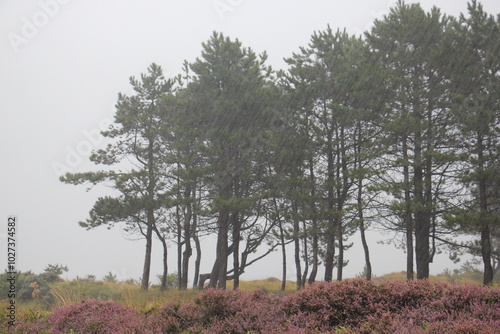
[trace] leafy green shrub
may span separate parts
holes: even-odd
[[[26,272],[18,272],[15,281],[15,295],[17,300],[24,302],[38,300],[43,305],[47,307],[54,301],[50,292],[50,287],[48,283],[41,275],[37,275],[30,271]],[[0,275],[0,294],[3,296],[8,296],[10,287],[10,282],[7,280],[12,276],[6,272]]]
[[[17,272],[15,284],[16,290],[16,298],[18,301],[27,302],[36,300],[46,307],[48,307],[53,303],[54,299],[50,292],[51,289],[49,284],[62,280],[61,277],[62,273],[69,270],[66,266],[49,264],[44,270],[44,273],[36,274],[31,271],[21,272]],[[7,297],[10,286],[10,282],[7,280],[12,276],[7,271],[0,275],[0,294]]]
[[[166,286],[168,288],[178,288],[178,277],[177,273],[172,273],[167,275]],[[158,285],[158,286],[161,285],[162,279],[163,279],[163,275],[157,275]]]

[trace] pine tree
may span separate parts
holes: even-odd
[[[457,224],[462,232],[480,235],[480,252],[484,267],[484,284],[491,284],[494,274],[492,259],[493,248],[491,238],[492,232],[498,230],[500,223],[498,206],[499,200],[498,188],[499,172],[499,147],[500,129],[498,125],[500,112],[500,86],[498,78],[500,71],[500,17],[496,20],[492,15],[488,15],[480,4],[474,0],[468,4],[469,17],[462,15],[454,26],[454,35],[450,47],[456,56],[450,64],[450,73],[454,96],[454,118],[460,132],[461,151],[464,158],[462,180],[470,190],[470,201],[464,203],[465,209],[451,219],[455,229]]]
[[[238,40],[233,41],[222,34],[214,32],[210,39],[203,45],[202,56],[190,65],[193,75],[193,80],[188,87],[193,97],[192,107],[197,113],[200,129],[203,134],[201,140],[203,144],[202,153],[205,159],[204,180],[210,199],[209,208],[215,219],[217,242],[216,258],[210,277],[210,287],[225,288],[228,275],[228,256],[233,253],[233,279],[237,289],[242,267],[247,266],[246,257],[250,251],[248,247],[253,248],[262,241],[261,237],[248,238],[245,250],[240,249],[242,234],[251,231],[260,234],[269,233],[269,228],[259,229],[257,223],[248,218],[258,216],[257,206],[263,193],[258,189],[262,183],[261,175],[265,175],[266,165],[261,162],[262,147],[266,140],[266,130],[271,125],[270,99],[268,91],[270,69],[265,66],[266,55],[257,56],[250,48],[244,48]]]
[[[430,243],[439,219],[435,214],[439,206],[438,199],[442,197],[442,183],[435,179],[446,177],[449,161],[442,158],[448,154],[453,130],[449,123],[450,114],[448,103],[449,98],[444,60],[447,56],[444,45],[449,19],[434,8],[427,14],[418,4],[408,5],[400,1],[384,19],[376,21],[373,29],[367,36],[368,42],[386,76],[384,83],[391,93],[386,96],[386,107],[389,111],[384,127],[387,138],[388,152],[385,159],[390,162],[386,167],[389,173],[380,176],[385,180],[386,189],[397,199],[392,207],[403,222],[408,253],[407,270],[409,279],[413,278],[412,234],[416,235],[414,248],[417,268],[417,278],[421,279],[429,277],[429,265],[435,252],[435,245]]]
[[[103,183],[118,191],[120,196],[114,197],[108,196],[99,198],[90,212],[90,217],[79,225],[89,229],[104,225],[112,226],[117,223],[126,223],[125,230],[138,232],[146,238],[145,256],[141,288],[146,291],[149,286],[153,233],[157,226],[158,220],[165,208],[163,204],[164,198],[164,172],[165,168],[163,159],[164,143],[161,138],[164,121],[165,111],[159,107],[160,101],[165,95],[171,92],[173,85],[173,80],[165,80],[160,66],[153,64],[148,69],[148,74],[142,74],[140,80],[131,76],[130,81],[136,95],[128,96],[120,93],[116,106],[115,123],[106,131],[101,133],[114,141],[105,149],[101,149],[93,153],[90,158],[95,164],[109,166],[116,165],[116,169],[111,169],[94,172],[67,174],[60,178],[63,182],[76,185],[86,183],[96,184]],[[127,169],[123,172],[123,163]],[[130,160],[132,165],[128,164]]]

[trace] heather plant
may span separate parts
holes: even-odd
[[[227,317],[215,319],[206,330],[219,333],[252,333],[259,332],[270,324],[277,322],[283,324],[286,319],[285,313],[282,311],[279,297],[268,294],[258,290],[250,293],[246,292],[238,292],[238,298],[231,300],[229,306],[231,311]]]
[[[104,334],[121,333],[125,334],[138,332],[142,326],[142,316],[134,310],[118,304],[112,301],[87,300],[79,303],[59,308],[58,307],[48,319],[52,330],[57,333],[67,333],[72,330],[80,334],[91,334],[100,333]]]
[[[426,333],[431,334],[496,334],[500,333],[500,323],[497,321],[486,321],[478,319],[457,319],[453,321],[447,321],[435,322],[431,323],[426,326]]]
[[[175,299],[175,295],[164,294],[162,305],[145,308],[129,307],[109,301],[87,300],[55,309],[50,317],[43,313],[32,313],[23,317],[13,333],[71,333],[128,333],[145,334],[168,333],[232,333],[236,334],[259,333],[290,333],[295,334],[318,333],[334,333],[357,334],[380,333],[403,334],[500,333],[500,288],[430,282],[425,280],[409,282],[396,281],[370,282],[360,279],[339,282],[317,283],[303,290],[285,295],[268,293],[258,290],[251,292],[241,291],[207,290],[192,296],[190,300]],[[144,298],[153,296],[146,293]]]
[[[29,334],[37,334],[54,333],[50,329],[50,324],[48,320],[48,311],[34,311],[30,310],[18,317],[15,327],[11,327],[5,326],[4,331],[0,332],[1,333]]]
[[[330,331],[336,328],[343,328],[348,332],[352,330],[357,333],[415,333],[443,322],[453,323],[460,319],[465,320],[470,319],[475,321],[477,326],[482,323],[483,327],[487,326],[494,327],[500,324],[499,294],[500,289],[490,289],[486,287],[453,285],[442,283],[433,283],[423,280],[409,282],[393,281],[388,281],[377,284],[361,280],[347,280],[342,282],[322,283],[316,284],[309,288],[287,296],[284,302],[284,308],[293,323],[308,330]]]
[[[433,283],[427,280],[420,280],[416,281],[387,281],[381,282],[377,288],[377,292],[381,298],[385,309],[392,312],[396,312],[408,308],[415,308],[441,297],[447,284],[443,283]]]
[[[325,329],[343,325],[355,325],[359,319],[369,315],[374,314],[383,310],[383,297],[378,291],[375,283],[360,279],[356,279],[347,281],[327,283],[325,282],[318,283],[309,288],[290,295],[285,300],[285,310],[293,318],[296,323],[302,323],[309,327],[314,328]]]
[[[188,303],[182,304],[178,302],[168,302],[158,309],[158,310],[146,315],[144,330],[144,334],[169,333],[175,334],[176,333],[182,333],[188,330],[192,332],[200,332],[202,329],[202,314],[200,308],[193,303]]]
[[[183,327],[182,320],[183,320],[179,313],[181,306],[179,303],[169,302],[162,307],[157,311],[147,315],[145,319],[145,327],[144,331],[151,334],[158,333],[180,333]]]
[[[146,322],[147,333],[165,332],[170,333],[181,333],[185,331],[193,332],[220,333],[248,333],[261,332],[272,325],[278,324],[282,327],[286,325],[287,319],[285,313],[281,311],[281,297],[267,294],[261,291],[248,292],[240,291],[208,290],[195,298],[194,302],[181,305],[175,302],[166,303],[162,308],[147,317]],[[276,332],[275,327],[268,332]]]
[[[215,320],[219,319],[223,319],[233,314],[237,311],[231,307],[237,299],[241,293],[237,291],[231,290],[210,289],[206,292],[195,298],[194,303],[200,307],[202,313],[202,317],[201,321],[204,323],[209,323]]]
[[[475,306],[484,304],[489,305],[500,305],[500,288],[488,288],[471,285],[448,285],[443,295],[442,301],[444,305],[443,307],[450,310],[472,312],[472,307]],[[498,315],[500,316],[500,310]]]
[[[500,324],[500,312],[499,303],[500,289],[492,289],[476,286],[462,285],[445,285],[442,294],[421,307],[400,311],[399,316],[413,321],[422,327],[429,330],[434,327],[439,328],[444,328],[447,326],[461,332],[461,327],[467,328],[471,323],[475,323],[475,328],[499,328]],[[456,328],[449,324],[456,324]],[[453,332],[451,330],[443,332]],[[470,333],[466,331],[463,333]]]

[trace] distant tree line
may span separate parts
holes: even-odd
[[[500,168],[499,164],[500,62],[500,19],[486,13],[476,0],[468,3],[468,14],[455,18],[442,14],[437,7],[426,13],[419,4],[397,3],[383,19],[375,21],[373,28],[360,37],[328,28],[313,34],[309,44],[287,59],[288,70],[276,71],[266,64],[266,53],[259,54],[216,31],[202,46],[201,56],[191,63],[185,62],[182,75],[165,80],[161,67],[153,63],[139,79],[131,78],[134,95],[119,94],[114,124],[102,134],[111,140],[107,148],[92,152],[91,161],[106,167],[102,171],[67,174],[60,179],[69,184],[106,184],[116,190],[116,196],[99,197],[82,226],[89,229],[120,224],[126,231],[144,236],[146,243],[142,288],[148,290],[153,239],[158,239],[163,247],[163,289],[167,284],[168,243],[177,245],[178,288],[187,289],[190,274],[195,287],[202,287],[206,279],[210,287],[226,288],[228,279],[238,288],[240,277],[251,264],[275,250],[281,250],[284,288],[288,260],[295,264],[298,289],[319,279],[327,281],[343,279],[343,268],[348,262],[344,251],[352,246],[351,236],[359,230],[364,251],[366,279],[372,279],[372,265],[366,231],[369,227],[392,231],[401,237],[394,241],[407,252],[407,279],[426,279],[435,254],[447,249],[455,260],[467,252],[481,257],[484,267],[484,284],[489,284],[500,269]],[[201,238],[208,235],[216,236],[216,253],[211,272],[201,273]],[[287,259],[286,247],[293,248],[293,259]],[[323,278],[316,277],[321,264],[325,273]],[[458,240],[461,235],[471,236],[468,242]],[[194,274],[188,271],[194,257]]]

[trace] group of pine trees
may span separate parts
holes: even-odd
[[[217,32],[203,45],[201,56],[192,63],[185,62],[183,74],[166,80],[159,65],[152,64],[140,79],[131,78],[134,95],[118,95],[114,125],[102,133],[111,143],[92,154],[91,161],[108,167],[101,171],[69,174],[60,178],[68,184],[103,183],[115,189],[118,195],[98,198],[83,226],[89,229],[104,225],[120,224],[126,231],[144,236],[146,244],[142,289],[149,288],[152,241],[159,240],[163,248],[164,276],[162,287],[166,286],[168,245],[177,244],[178,287],[186,289],[191,276],[195,287],[201,287],[207,279],[210,287],[225,288],[229,279],[238,287],[239,279],[251,264],[275,250],[282,251],[283,287],[286,282],[287,249],[293,249],[298,289],[319,279],[329,280],[343,278],[342,268],[349,262],[344,253],[352,244],[351,236],[359,231],[365,255],[367,280],[373,275],[366,232],[369,226],[394,231],[407,254],[407,279],[428,277],[434,255],[445,248],[456,256],[465,252],[480,256],[484,266],[484,284],[489,284],[500,263],[500,168],[499,164],[500,62],[500,17],[489,16],[475,0],[468,3],[468,14],[455,18],[442,14],[437,7],[426,13],[419,5],[400,2],[362,38],[329,28],[314,33],[308,46],[286,59],[288,70],[276,71],[266,65],[266,53],[260,54]],[[215,259],[210,273],[200,273],[202,251],[200,239],[208,235],[216,236]],[[320,265],[324,270],[324,278],[317,277]],[[194,274],[188,271],[194,257]]]

